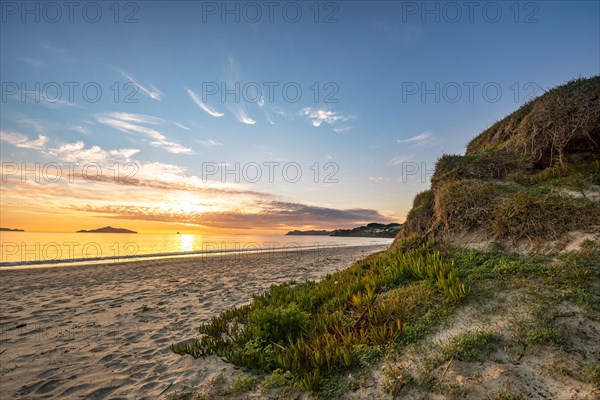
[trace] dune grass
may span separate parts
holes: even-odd
[[[289,371],[294,385],[303,390],[317,390],[325,378],[334,373],[355,367],[366,357],[376,358],[382,348],[400,342],[407,325],[410,339],[434,306],[444,303],[451,304],[461,301],[470,291],[461,280],[454,262],[446,259],[429,244],[404,253],[401,249],[377,254],[358,262],[346,270],[328,276],[320,282],[290,283],[271,287],[266,293],[254,296],[253,303],[224,312],[199,328],[200,337],[191,344],[172,346],[173,352],[200,357],[215,354],[235,365],[263,373]]]

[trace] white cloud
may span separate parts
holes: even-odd
[[[166,121],[159,118],[140,114],[133,114],[116,112],[103,114],[97,116],[97,121],[125,133],[132,134],[140,134],[148,138],[152,139],[149,143],[153,146],[164,149],[168,152],[175,154],[190,154],[193,150],[169,139],[159,131],[153,128],[141,125],[139,124],[149,124],[153,125],[162,124]]]
[[[188,94],[196,104],[199,107],[207,113],[212,116],[218,118],[224,116],[224,113],[219,112],[213,109],[206,104],[201,101],[196,94],[191,90],[186,88],[185,90],[186,90]]]
[[[100,163],[106,163],[110,160],[129,160],[134,155],[141,151],[137,149],[131,149],[105,150],[96,145],[86,148],[84,141],[78,141],[76,142],[64,144],[55,149],[48,150],[49,154],[59,157],[66,161],[72,162],[89,163],[93,162]]]
[[[197,142],[205,146],[209,147],[222,146],[223,144],[223,143],[216,141],[212,139],[208,139],[204,140],[197,140]]]
[[[239,64],[235,58],[230,54],[228,57],[228,65],[224,68],[223,78],[226,88],[231,88],[238,87],[240,84],[241,69]],[[256,120],[249,116],[247,105],[248,102],[244,97],[241,102],[229,103],[226,104],[227,108],[231,111],[239,122],[248,125],[256,125]],[[259,108],[263,108],[265,102],[261,95],[256,103]],[[270,123],[273,124],[271,119]],[[269,119],[268,115],[266,119]]]
[[[189,132],[190,128],[184,125],[179,123],[176,121],[172,121],[176,126],[184,130],[188,130]]]
[[[123,71],[119,70],[117,71],[132,83],[143,93],[147,96],[155,100],[160,101],[163,93],[151,83],[148,83],[149,88],[144,86],[139,82],[131,75]]]
[[[329,110],[323,109],[314,109],[309,107],[305,107],[301,112],[301,114],[309,118],[313,126],[317,127],[321,126],[323,122],[330,125],[333,125],[339,122],[344,122],[350,120],[355,117],[351,115],[343,115],[337,112]],[[352,127],[346,127],[342,128],[337,129],[344,129],[348,130]]]
[[[11,144],[17,147],[21,148],[38,149],[43,149],[48,140],[48,137],[43,135],[38,135],[38,139],[30,139],[26,136],[18,132],[0,131],[0,140]]]
[[[159,125],[165,122],[163,119],[143,114],[135,114],[120,112],[114,112],[109,114],[110,115],[115,118],[130,122],[146,124]]]
[[[401,140],[397,140],[397,143],[417,143],[425,141],[431,137],[432,133],[428,131],[427,131],[420,133],[420,134],[410,138]]]
[[[390,180],[390,178],[386,178],[381,176],[375,176],[377,177],[370,176],[368,179],[371,181],[379,183],[384,182],[389,182]]]
[[[247,116],[243,110],[238,110],[237,116],[238,120],[243,123],[249,125],[253,125],[257,122],[255,120],[248,116]]]
[[[129,159],[134,155],[140,152],[140,150],[136,149],[121,149],[117,150],[110,150],[109,152],[111,155],[118,156],[122,157],[126,159]]]

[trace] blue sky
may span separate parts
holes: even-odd
[[[600,74],[600,16],[599,1],[478,2],[471,11],[464,2],[278,2],[271,20],[264,2],[144,2],[92,2],[83,13],[83,1],[69,22],[69,10],[57,3],[62,16],[42,2],[3,2],[1,33],[2,126],[2,162],[19,163],[77,162],[79,166],[94,162],[107,167],[116,163],[136,163],[140,181],[154,184],[120,185],[110,182],[35,182],[22,178],[4,183],[2,220],[14,224],[50,213],[29,200],[34,192],[42,197],[54,214],[119,221],[151,232],[167,229],[236,231],[236,226],[276,231],[300,227],[350,227],[363,222],[403,220],[415,194],[429,185],[420,175],[402,175],[417,168],[432,170],[436,159],[443,153],[463,153],[468,140],[533,96],[573,78]],[[203,166],[224,162],[232,167],[259,164],[264,177],[257,182],[212,174],[202,179]],[[282,176],[281,167],[289,162],[301,168],[302,178],[294,184]],[[265,163],[278,163],[273,182],[267,180]],[[238,83],[239,102],[232,93],[221,97],[223,87],[234,91]],[[97,102],[92,102],[98,87],[103,91]],[[225,6],[240,13],[234,14],[222,14]],[[329,172],[337,182],[323,182]],[[321,172],[315,183],[315,162]],[[32,229],[50,229],[32,222]],[[94,24],[96,9],[103,13]],[[88,99],[81,90],[87,84]],[[69,85],[75,89],[69,99]]]

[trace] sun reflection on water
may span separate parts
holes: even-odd
[[[194,250],[195,236],[196,235],[188,234],[182,234],[181,236],[180,234],[181,246],[181,251],[190,251]]]

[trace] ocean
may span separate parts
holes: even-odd
[[[0,236],[0,268],[61,266],[93,263],[122,262],[155,258],[197,256],[209,257],[232,253],[241,255],[278,253],[292,251],[312,250],[329,251],[349,246],[390,245],[393,239],[317,236],[253,235],[207,235],[185,234],[123,234],[101,233],[57,233],[13,232],[1,231]]]

